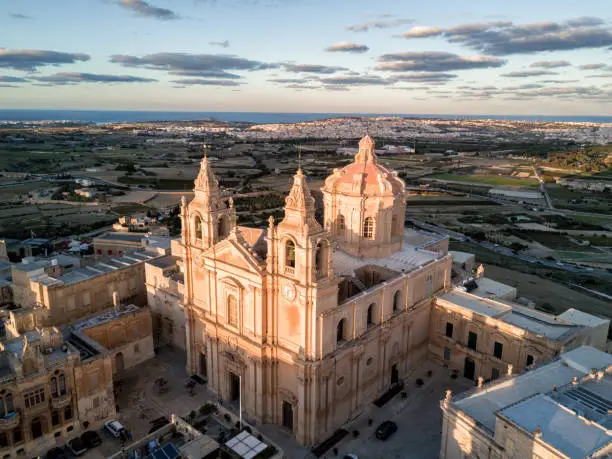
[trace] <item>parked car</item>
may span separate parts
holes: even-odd
[[[88,449],[84,442],[78,437],[76,437],[68,442],[68,448],[75,456],[79,456],[85,453]]]
[[[81,439],[89,449],[94,448],[98,446],[102,443],[102,439],[98,433],[90,430],[85,432],[81,435]]]
[[[63,448],[57,447],[50,449],[46,454],[45,458],[48,459],[68,459],[68,457],[66,453]]]
[[[124,433],[125,432],[125,428],[120,422],[116,420],[111,420],[113,421],[106,421],[104,424],[105,429],[112,435],[116,438],[120,438],[123,432]]]
[[[355,454],[350,453],[345,455],[344,455],[343,459],[358,459],[358,456]]]
[[[392,421],[385,421],[377,427],[375,434],[376,438],[384,441],[390,436],[397,431],[397,424]]]

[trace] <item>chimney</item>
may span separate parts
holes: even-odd
[[[538,425],[535,430],[534,432],[534,436],[537,438],[540,438],[541,436],[542,435],[540,426]]]
[[[513,365],[511,364],[508,365],[507,374],[508,376],[512,376],[513,372]]]
[[[572,384],[574,385],[578,385],[579,383],[578,378],[575,376],[573,379]]]
[[[478,377],[478,388],[481,389],[482,389],[484,380],[482,376]]]
[[[112,296],[113,300],[113,304],[115,311],[118,311],[119,309],[120,304],[118,292],[116,291],[114,291]]]

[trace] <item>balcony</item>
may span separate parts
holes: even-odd
[[[51,400],[51,404],[53,409],[58,410],[56,409],[61,409],[65,407],[70,404],[71,400],[71,396],[70,392],[65,394],[57,395],[52,395]]]
[[[0,431],[12,430],[18,426],[20,422],[20,414],[17,412],[12,412],[0,418]]]

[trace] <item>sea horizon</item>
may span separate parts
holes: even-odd
[[[352,113],[330,112],[310,112],[302,113],[283,112],[187,111],[157,110],[83,110],[61,109],[0,109],[0,121],[24,122],[31,121],[77,121],[99,123],[182,121],[196,121],[200,119],[213,119],[226,122],[242,122],[259,124],[292,123],[313,121],[331,118],[348,117],[378,117],[383,116],[407,118],[456,119],[476,120],[481,119],[538,122],[570,122],[603,124],[612,123],[612,116],[544,115],[499,115],[483,114],[479,115],[449,114],[389,113]]]

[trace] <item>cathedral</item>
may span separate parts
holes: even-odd
[[[341,424],[359,414],[366,405],[408,376],[427,357],[432,295],[450,287],[452,257],[447,251],[413,243],[412,230],[405,229],[405,185],[396,172],[387,169],[377,162],[374,142],[368,135],[361,140],[354,162],[328,176],[323,187],[324,222],[315,219],[315,202],[301,168],[295,173],[281,222],[270,217],[267,229],[238,226],[232,199],[223,196],[207,156],[203,157],[192,202],[181,201],[182,229],[177,262],[185,280],[182,301],[185,319],[185,343],[188,373],[205,377],[210,389],[226,402],[241,402],[244,416],[258,422],[277,424],[290,430],[301,444],[316,444],[332,434]]]

